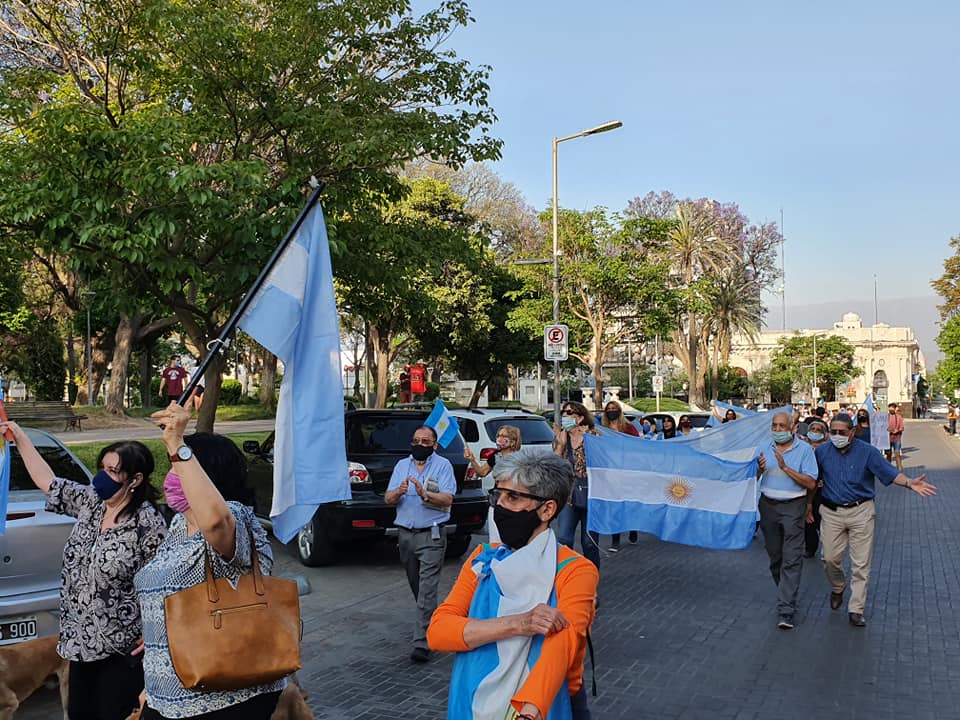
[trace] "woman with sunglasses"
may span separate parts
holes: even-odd
[[[470,462],[477,476],[482,478],[488,476],[492,471],[497,460],[497,454],[502,459],[521,449],[522,445],[522,438],[519,428],[509,425],[502,425],[497,431],[495,442],[498,447],[482,462],[478,462],[469,447],[464,447],[464,458]]]
[[[679,434],[683,436],[688,435],[693,432],[692,421],[688,415],[680,415],[678,422],[678,426]]]
[[[573,549],[578,524],[580,527],[582,554],[599,568],[599,534],[587,531],[587,507],[588,487],[587,470],[583,436],[588,433],[598,435],[593,416],[584,405],[578,402],[570,401],[563,405],[560,428],[553,441],[554,453],[566,459],[572,467],[574,475],[574,486],[568,502],[559,514],[557,527],[558,541]]]
[[[599,578],[597,568],[577,553],[559,544],[549,525],[569,496],[573,482],[571,467],[562,458],[521,451],[497,463],[493,471],[496,484],[490,493],[493,521],[500,539],[477,547],[464,564],[450,594],[434,612],[426,636],[432,650],[455,653],[446,717],[450,720],[511,717],[520,720],[544,720],[548,718],[590,719],[582,677],[588,632],[595,613],[594,601]]]

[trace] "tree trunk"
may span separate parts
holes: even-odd
[[[226,359],[222,353],[216,352],[214,357],[207,369],[204,376],[204,394],[196,426],[197,432],[214,432],[215,416],[218,405],[223,373],[226,363]]]
[[[469,404],[469,408],[474,409],[478,406],[479,400],[482,396],[484,390],[487,386],[489,382],[489,378],[484,379],[477,379],[475,382],[475,386]]]
[[[134,338],[142,321],[142,315],[135,315],[131,317],[125,313],[121,313],[119,322],[114,337],[114,347],[111,365],[112,369],[111,380],[105,403],[107,411],[116,415],[124,415],[124,397],[128,375],[128,369]]]
[[[262,368],[261,372],[259,396],[259,401],[262,406],[269,409],[275,409],[277,402],[275,387],[277,374],[277,357],[264,348],[261,354],[261,364]]]
[[[369,328],[370,343],[374,353],[370,358],[375,358],[375,364],[372,360],[370,364],[375,366],[376,399],[374,407],[379,408],[386,407],[388,392],[390,365],[393,359],[394,352],[391,346],[391,334],[389,330],[383,329],[376,325],[370,323]]]
[[[77,366],[77,355],[74,343],[74,336],[71,332],[66,338],[67,366],[68,382],[72,383],[76,383],[78,377]]]

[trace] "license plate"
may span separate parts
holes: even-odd
[[[36,616],[24,616],[0,621],[0,646],[14,644],[37,637],[37,620]]]

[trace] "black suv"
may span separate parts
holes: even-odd
[[[352,499],[321,505],[310,523],[297,534],[297,546],[301,561],[308,566],[330,565],[336,561],[339,548],[352,543],[380,540],[397,532],[394,522],[396,508],[385,503],[383,497],[395,465],[410,454],[411,442],[415,429],[423,424],[429,413],[424,411],[381,409],[346,411],[345,417],[346,446],[352,493]],[[463,456],[464,446],[459,435],[445,448],[438,448],[437,453],[451,462],[458,485],[449,520],[444,529],[447,534],[447,557],[461,557],[469,547],[472,533],[480,530],[486,521],[488,505],[479,480]],[[255,441],[244,441],[243,448],[248,455],[250,481],[256,495],[255,510],[260,517],[268,518],[273,496],[273,434],[262,445]]]

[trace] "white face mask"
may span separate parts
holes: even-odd
[[[849,437],[846,435],[831,435],[830,439],[832,443],[836,448],[841,449],[845,447],[849,444]]]

